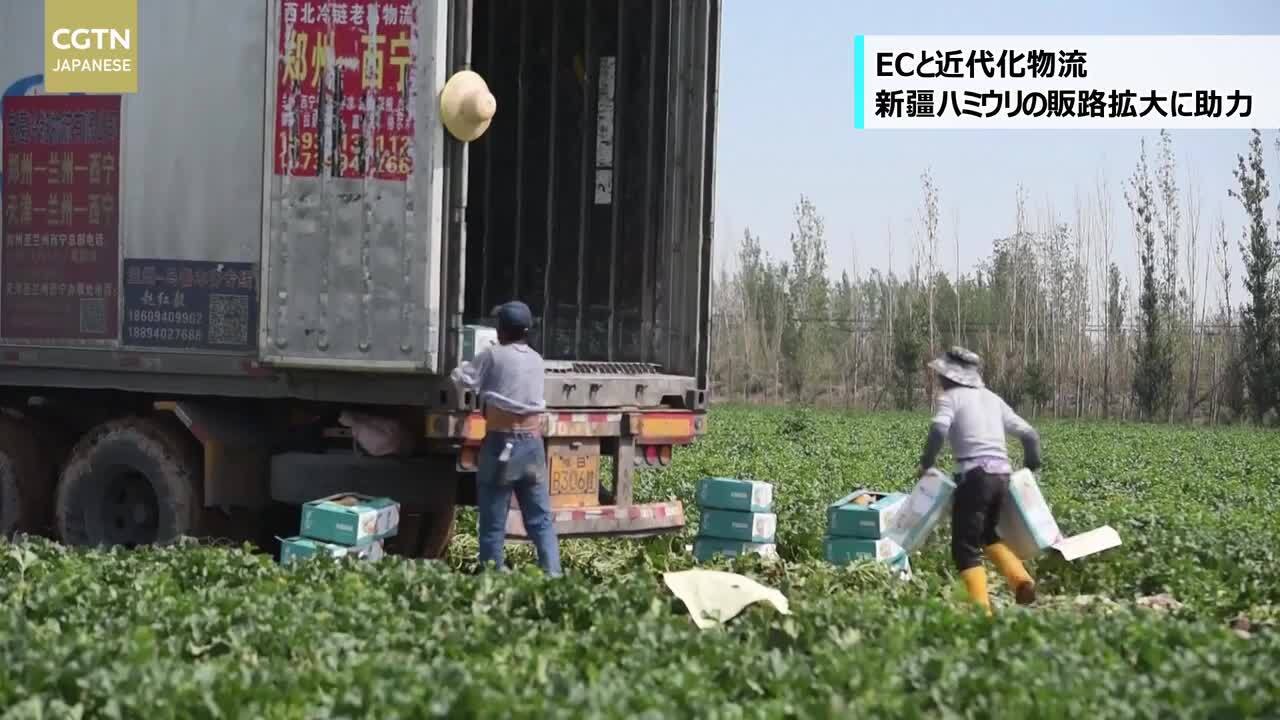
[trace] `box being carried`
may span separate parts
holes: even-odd
[[[757,513],[710,509],[704,509],[702,513],[699,536],[757,543],[771,543],[775,540],[776,530],[776,516],[772,513]]]
[[[1032,472],[1024,468],[1011,476],[997,529],[1003,541],[1023,560],[1030,559],[1049,549],[1056,551],[1066,560],[1070,561],[1121,545],[1118,533],[1108,525],[1068,538],[1064,537],[1056,522]]]
[[[768,559],[777,559],[776,545],[772,543],[757,543],[738,541],[711,537],[699,536],[694,541],[693,552],[696,559],[701,562],[709,561],[718,554],[726,558],[733,558],[748,554],[755,554]]]
[[[765,482],[724,478],[704,478],[699,481],[697,488],[697,502],[700,507],[756,513],[772,513],[773,488],[771,484]]]
[[[301,535],[312,539],[353,546],[393,536],[398,532],[399,504],[389,498],[372,497],[351,493],[342,493],[309,502],[303,505],[301,523]]]
[[[895,514],[885,536],[895,541],[908,554],[918,549],[941,520],[949,512],[956,485],[952,479],[936,468],[930,468],[918,481],[907,499]]]
[[[496,328],[479,325],[463,325],[462,338],[461,360],[465,362],[472,362],[479,353],[491,346],[496,345],[498,341]]]
[[[844,497],[827,507],[827,535],[833,537],[846,537],[876,540],[884,537],[898,512],[906,505],[907,496],[900,493],[882,493],[861,489]]]
[[[383,540],[379,539],[359,545],[351,546],[325,542],[303,537],[292,537],[281,540],[280,564],[284,565],[316,555],[328,556],[334,558],[353,557],[360,560],[377,561],[384,556]]]

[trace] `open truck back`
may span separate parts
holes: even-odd
[[[69,543],[133,545],[189,534],[263,537],[265,510],[344,490],[390,495],[406,508],[400,552],[434,556],[448,547],[456,504],[474,502],[475,454],[485,429],[474,398],[449,381],[449,372],[474,350],[490,308],[507,299],[524,299],[538,316],[533,341],[546,358],[547,439],[557,528],[564,535],[648,534],[683,526],[680,503],[633,504],[630,481],[635,466],[669,464],[672,446],[690,443],[705,430],[719,1],[542,0],[225,0],[203,3],[138,0],[138,93],[124,96],[43,93],[43,3],[0,4],[0,59],[3,247],[0,267],[0,533],[52,531]],[[468,145],[451,138],[439,120],[439,92],[450,75],[470,67],[486,79],[499,107],[487,134]],[[406,441],[395,456],[369,457],[351,438],[352,417],[392,424]],[[600,482],[601,456],[612,459],[613,481]],[[522,534],[515,512],[508,531]]]

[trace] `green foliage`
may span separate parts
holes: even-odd
[[[1125,194],[1133,219],[1135,235],[1140,240],[1139,255],[1141,270],[1139,289],[1139,324],[1134,353],[1133,390],[1140,416],[1148,421],[1166,419],[1172,405],[1173,369],[1172,325],[1168,310],[1171,293],[1168,276],[1158,274],[1156,244],[1156,197],[1148,166],[1144,140],[1137,167],[1130,181],[1132,195],[1128,189]],[[1172,262],[1166,259],[1166,268]]]
[[[916,408],[917,394],[925,361],[925,342],[927,338],[926,306],[905,292],[899,302],[899,313],[893,330],[894,394],[896,406],[900,411]]]
[[[1024,383],[1024,390],[1027,397],[1031,402],[1036,412],[1040,411],[1045,405],[1051,401],[1053,396],[1052,379],[1042,360],[1037,359],[1030,362],[1027,368]]]
[[[1043,489],[1068,535],[1109,523],[1123,536],[1123,547],[1073,564],[1043,560],[1030,566],[1043,588],[1041,608],[1017,609],[993,575],[998,614],[989,622],[956,598],[944,527],[913,559],[915,579],[901,584],[875,565],[833,568],[819,561],[825,504],[858,487],[905,489],[928,422],[921,415],[856,416],[807,411],[718,408],[703,441],[678,453],[673,467],[637,477],[638,501],[681,497],[693,516],[686,534],[640,541],[565,541],[566,578],[551,581],[536,574],[528,547],[512,547],[513,574],[475,574],[475,536],[459,536],[447,564],[389,559],[373,565],[313,562],[289,571],[244,550],[196,545],[132,552],[74,552],[46,543],[0,546],[0,718],[82,717],[165,718],[672,717],[1059,717],[1063,718],[1276,717],[1280,712],[1280,635],[1264,628],[1280,617],[1280,516],[1274,491],[1280,436],[1258,430],[1207,431],[1100,423],[1044,423]],[[723,628],[699,632],[661,584],[660,572],[693,567],[687,549],[696,520],[692,487],[705,473],[751,477],[776,483],[782,561],[740,560],[734,568],[780,589],[791,600],[792,617],[757,607]],[[1185,605],[1172,613],[1146,610],[1134,598],[1165,591]],[[1256,625],[1252,638],[1237,637],[1227,622],[1243,612]]]
[[[1229,190],[1230,196],[1239,199],[1249,221],[1241,247],[1245,265],[1244,284],[1247,300],[1242,312],[1241,325],[1244,354],[1244,381],[1254,419],[1260,421],[1269,410],[1280,406],[1280,283],[1275,274],[1280,265],[1280,253],[1270,235],[1264,207],[1270,191],[1263,163],[1263,148],[1261,134],[1255,130],[1251,139],[1249,157],[1239,156],[1235,176],[1240,185],[1239,190]]]
[[[1125,317],[1125,309],[1128,303],[1128,289],[1124,286],[1118,265],[1113,262],[1109,265],[1107,276],[1106,329],[1102,361],[1103,366],[1102,389],[1102,416],[1109,419],[1112,411],[1112,388],[1114,347],[1122,341],[1123,337]]]
[[[829,318],[831,289],[828,278],[827,243],[824,233],[824,221],[811,201],[802,196],[794,209],[795,229],[791,236],[791,271],[788,277],[787,294],[793,315],[789,317],[783,339],[783,352],[791,367],[790,389],[793,396],[800,397],[816,392],[819,385],[818,379],[822,374],[821,362],[830,344],[831,328],[820,321]]]

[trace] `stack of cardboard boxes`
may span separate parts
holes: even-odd
[[[384,555],[384,539],[397,534],[399,518],[399,504],[389,498],[372,497],[351,493],[343,493],[305,503],[302,509],[300,536],[283,539],[280,557],[281,565],[319,554],[337,558],[351,556],[363,560],[376,561]]]
[[[831,504],[827,514],[827,536],[824,543],[824,553],[827,561],[841,566],[857,560],[870,560],[885,563],[905,579],[911,576],[909,557],[924,541],[949,510],[955,483],[942,472],[932,469],[921,477],[910,494],[876,492],[869,490],[859,490]]]
[[[698,483],[697,500],[701,517],[699,532],[694,544],[694,555],[700,561],[706,561],[717,555],[731,558],[752,552],[765,557],[776,558],[776,516],[773,511],[773,489],[771,484],[765,482],[724,478],[704,478]]]
[[[907,556],[900,544],[889,535],[897,516],[907,503],[908,497],[900,493],[882,493],[861,489],[829,505],[827,512],[827,533],[824,539],[824,556],[827,561],[837,565],[843,565],[858,560],[870,560],[887,563],[895,569],[904,570],[908,568]]]

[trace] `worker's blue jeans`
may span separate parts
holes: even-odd
[[[546,453],[540,434],[524,432],[493,432],[486,435],[480,451],[477,478],[479,557],[481,564],[493,563],[499,568],[503,568],[506,525],[511,496],[515,493],[527,535],[535,546],[540,567],[553,577],[561,574],[558,540],[554,528],[551,513]],[[504,461],[501,456],[508,442],[512,445],[508,459]]]

